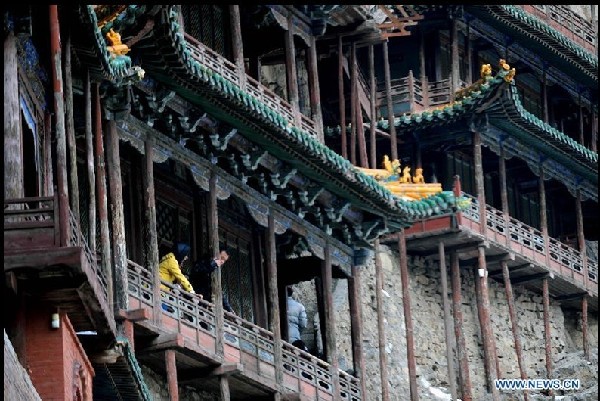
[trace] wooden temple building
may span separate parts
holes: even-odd
[[[382,400],[418,400],[407,255],[423,255],[439,262],[443,279],[445,323],[454,319],[454,329],[446,339],[456,341],[459,372],[448,371],[453,396],[474,401],[469,375],[484,375],[494,400],[500,399],[492,380],[502,377],[490,321],[489,279],[505,285],[518,360],[523,358],[511,285],[518,283],[543,296],[547,373],[551,376],[552,362],[548,307],[550,298],[582,314],[584,354],[589,358],[588,314],[598,314],[598,263],[585,246],[598,240],[598,93],[597,26],[565,6],[461,5],[408,6],[312,5],[72,5],[31,6],[14,3],[4,12],[4,332],[40,399],[111,400],[150,400],[141,364],[163,376],[171,400],[178,400],[180,385],[199,389],[221,400],[328,400],[363,401],[380,397],[366,392],[360,285],[366,258],[374,258],[380,277],[379,248],[382,242],[399,249],[410,386],[399,396],[387,388],[386,354],[381,349]],[[232,251],[228,267],[213,274],[213,304],[175,287],[161,291],[158,260],[178,240],[192,245],[191,261],[215,254],[223,244]],[[287,343],[285,286],[316,278],[324,351],[322,360]],[[461,329],[461,270],[477,270],[476,291],[486,372],[470,372]],[[331,280],[347,279],[351,322],[353,372],[339,370]],[[385,157],[408,169],[386,183],[377,174]],[[5,399],[37,399],[10,395],[17,384],[5,382]],[[221,300],[225,291],[236,313],[224,312]],[[377,286],[378,319],[382,321],[380,280]]]

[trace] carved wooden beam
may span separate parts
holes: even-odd
[[[306,190],[299,191],[298,195],[302,203],[306,206],[313,206],[318,196],[324,191],[324,187],[316,186],[316,185],[310,187]]]
[[[243,164],[249,169],[253,171],[257,169],[260,162],[264,156],[269,153],[265,150],[261,149],[257,149],[248,154],[248,153],[241,155]]]
[[[297,171],[297,168],[286,167],[272,173],[271,174],[271,181],[275,188],[282,189],[286,187],[288,183],[295,175]]]
[[[216,132],[209,135],[212,144],[217,150],[222,151],[226,151],[229,141],[238,133],[237,129],[233,128],[228,133],[224,134],[220,134]]]
[[[351,202],[347,201],[340,206],[338,205],[334,205],[331,207],[324,208],[329,219],[333,222],[339,222],[341,221],[343,216],[347,209],[351,206]]]

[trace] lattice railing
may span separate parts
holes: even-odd
[[[213,304],[202,300],[197,296],[181,290],[176,286],[163,282],[163,288],[161,292],[161,307],[163,313],[176,319],[180,325],[186,325],[215,338],[216,334],[215,326],[216,322],[213,310]],[[274,336],[271,332],[224,310],[224,341],[231,346],[243,352],[256,356],[258,360],[274,365]],[[332,380],[329,364],[298,348],[282,340],[283,366],[284,372],[312,385],[316,388],[328,393],[332,393]],[[128,260],[128,294],[149,306],[153,305],[153,290],[154,280],[151,271],[145,267]],[[341,399],[348,401],[361,401],[360,380],[340,369],[339,374]]]
[[[228,81],[244,90],[258,101],[264,104],[283,117],[292,124],[295,124],[294,111],[291,105],[273,92],[245,73],[242,80],[239,72],[234,64],[213,50],[203,44],[188,34],[183,35],[187,42],[187,47],[193,57],[199,62]],[[317,132],[316,123],[307,116],[301,115],[301,129],[309,133],[310,135],[317,136]]]
[[[573,11],[568,6],[562,5],[532,5],[538,12],[536,15],[554,28],[563,28],[572,33],[575,36],[573,38],[591,46],[596,46],[597,40],[594,27],[592,23]]]
[[[508,230],[510,239],[525,247],[543,254],[546,252],[546,246],[542,232],[510,216],[508,223]],[[548,238],[548,254],[550,259],[574,271],[582,273],[583,269],[583,260],[581,252],[553,238]],[[503,212],[488,205],[485,206],[486,215],[486,225],[489,229],[505,236],[506,226]],[[463,196],[471,199],[470,206],[461,212],[463,216],[475,222],[480,222],[480,207],[477,199],[469,194],[462,192]],[[592,260],[588,256],[588,275],[590,280],[597,283],[598,281],[598,263]]]

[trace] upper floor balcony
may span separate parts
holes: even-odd
[[[165,365],[158,350],[172,349],[176,351],[178,382],[205,389],[210,388],[218,389],[218,383],[211,372],[229,372],[229,385],[232,399],[240,395],[248,399],[258,399],[271,395],[280,388],[284,389],[283,394],[304,396],[303,400],[333,400],[333,377],[331,365],[281,340],[282,360],[281,366],[277,366],[274,333],[224,310],[224,322],[221,328],[218,323],[213,304],[163,282],[169,290],[154,291],[154,278],[150,269],[128,261],[129,309],[143,309],[148,317],[145,321],[136,322],[136,354],[143,363],[159,371],[165,371]],[[341,400],[358,401],[362,399],[359,379],[339,369],[338,374]],[[278,384],[275,373],[279,368],[283,373],[283,381]],[[218,342],[223,342],[223,356],[218,354]],[[160,292],[160,299],[155,298]]]
[[[66,218],[60,218],[58,195],[53,197],[34,197],[5,200],[4,215],[4,270],[12,279],[13,284],[22,288],[33,288],[46,301],[67,313],[76,331],[92,330],[114,338],[116,331],[106,276],[91,251],[68,205],[65,209]]]
[[[542,232],[519,221],[488,205],[482,208],[476,199],[463,192],[463,196],[471,197],[470,207],[460,213],[421,221],[406,230],[408,251],[417,254],[434,255],[438,250],[438,242],[443,241],[446,246],[460,252],[461,265],[477,266],[477,255],[474,249],[479,246],[485,246],[486,259],[490,277],[502,281],[502,270],[493,267],[503,260],[507,262],[511,274],[511,281],[524,284],[532,290],[541,292],[541,279],[546,276],[550,277],[550,293],[556,299],[568,302],[587,293],[590,298],[590,307],[596,311],[598,307],[598,262],[582,255],[580,251],[560,242],[556,239],[544,236]]]
[[[597,33],[593,23],[572,10],[566,5],[518,5],[525,11],[537,17],[544,22],[587,50],[595,54],[597,51]],[[580,6],[584,8],[590,6]]]

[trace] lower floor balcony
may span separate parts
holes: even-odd
[[[408,253],[437,258],[439,242],[443,242],[446,250],[458,252],[461,267],[478,267],[478,247],[484,246],[486,262],[489,277],[499,281],[503,280],[502,268],[498,266],[502,260],[507,263],[512,283],[521,284],[535,292],[542,293],[542,278],[549,277],[549,294],[563,305],[577,309],[581,308],[581,297],[588,296],[590,310],[598,311],[598,262],[584,255],[579,251],[553,238],[545,237],[542,232],[519,221],[488,205],[482,208],[475,198],[471,198],[471,204],[461,212],[419,221],[405,231]]]
[[[4,213],[4,269],[7,280],[7,288],[12,289],[14,293],[25,291],[39,295],[40,302],[47,302],[58,310],[67,314],[76,331],[97,331],[108,343],[115,338],[116,326],[110,302],[106,277],[86,242],[72,213],[67,206],[60,212],[58,197],[35,197],[5,200]]]
[[[175,353],[177,382],[218,394],[221,376],[227,375],[232,400],[270,400],[277,391],[286,399],[319,400],[333,400],[334,374],[338,375],[341,400],[358,401],[362,399],[359,380],[343,371],[333,372],[330,364],[281,340],[282,361],[279,367],[276,361],[276,341],[272,332],[225,311],[222,327],[218,324],[213,305],[195,296],[172,287],[160,291],[161,299],[155,302],[154,277],[148,269],[129,261],[128,278],[129,310],[143,310],[147,320],[136,322],[134,331],[136,356],[140,362],[156,371],[168,376],[164,351],[172,349]],[[277,370],[281,371],[281,380],[277,380]]]

